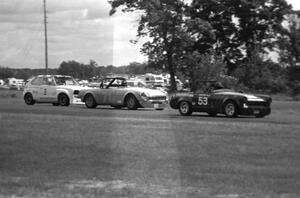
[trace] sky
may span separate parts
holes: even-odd
[[[137,44],[130,43],[130,40],[135,40],[137,32],[137,23],[138,19],[136,15],[117,12],[114,16],[109,16],[110,6],[106,0],[46,0],[47,7],[48,49],[49,68],[58,68],[63,61],[69,61],[74,60],[86,64],[92,59],[100,66],[112,65],[117,66],[127,65],[133,62],[142,62],[148,59],[140,53],[140,48],[144,40],[139,40]],[[43,0],[0,0],[0,66],[14,68],[45,68],[45,62],[43,12]],[[292,4],[294,9],[300,10],[300,0],[287,0],[288,3]]]

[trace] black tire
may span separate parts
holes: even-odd
[[[27,105],[34,105],[35,103],[35,99],[34,101],[33,97],[31,93],[26,93],[24,97],[24,100]]]
[[[181,101],[179,105],[179,113],[184,116],[186,116],[191,115],[193,111],[192,110],[190,103],[186,101]]]
[[[58,99],[58,101],[59,105],[64,106],[69,106],[70,104],[70,100],[68,96],[66,94],[62,93],[63,94],[59,94]]]
[[[91,94],[87,94],[84,99],[86,107],[89,108],[96,108],[97,106],[97,104],[93,95]]]
[[[238,114],[238,109],[236,104],[232,101],[228,101],[224,104],[223,108],[224,114],[228,117],[236,117]]]
[[[136,98],[134,98],[136,97],[132,95],[128,95],[125,100],[125,103],[128,109],[131,110],[136,110],[138,107],[138,103]]]

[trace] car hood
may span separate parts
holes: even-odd
[[[241,96],[246,97],[248,101],[264,101],[264,99],[260,97],[250,94],[243,93],[232,91],[222,91],[214,93],[217,95],[230,95]]]

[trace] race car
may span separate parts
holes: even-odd
[[[255,95],[239,92],[229,89],[225,89],[221,87],[215,85],[219,83],[209,81],[205,81],[204,84],[210,84],[203,89],[196,93],[178,93],[171,96],[169,104],[172,109],[178,109],[180,114],[184,116],[190,115],[194,112],[206,112],[211,116],[215,116],[218,114],[224,114],[228,117],[236,117],[239,115],[248,115],[258,117],[263,117],[271,113],[271,107],[272,97],[265,95]]]
[[[131,87],[127,86],[126,79],[121,77],[112,77],[110,78],[104,78],[101,82],[99,88],[95,89],[82,90],[79,92],[79,96],[82,102],[84,102],[87,108],[95,108],[99,105],[109,105],[117,109],[121,108],[126,107],[131,110],[134,110],[140,108],[153,108],[159,110],[163,110],[167,103],[167,93],[159,90],[152,89],[141,87]]]
[[[51,103],[55,106],[61,105],[62,106],[68,106],[71,104],[82,104],[81,100],[77,97],[76,97],[80,90],[85,88],[79,85],[71,76],[59,75],[39,75],[30,79],[24,88],[23,95],[24,100],[27,105],[33,105],[36,103]]]

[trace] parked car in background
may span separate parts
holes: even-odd
[[[112,77],[110,78],[106,78],[101,81],[99,88],[93,89],[81,90],[79,94],[81,101],[85,103],[86,107],[91,108],[96,108],[97,105],[109,105],[115,108],[119,108],[126,107],[129,109],[134,110],[140,108],[145,108],[164,109],[167,103],[167,94],[159,90],[152,89],[141,87],[131,87],[127,86],[126,79],[121,77]]]
[[[174,94],[170,99],[170,106],[174,109],[178,109],[180,114],[185,116],[190,115],[194,112],[206,112],[211,116],[215,116],[218,114],[224,114],[228,117],[235,117],[239,115],[252,115],[258,117],[263,117],[271,113],[271,109],[270,105],[272,101],[272,97],[265,95],[255,95],[238,92],[229,89],[225,89],[221,87],[219,83],[212,81],[202,81],[203,85],[199,92],[195,93],[182,93]]]
[[[127,79],[126,82],[127,82],[127,86],[132,87],[146,87],[146,83],[143,81],[139,79]]]
[[[25,83],[23,79],[9,78],[7,80],[7,84],[9,88],[9,89],[14,90],[23,90],[24,86]]]
[[[30,79],[27,83],[24,88],[23,95],[25,103],[29,105],[32,105],[36,103],[51,103],[56,106],[59,105],[63,106],[67,106],[71,104],[77,104],[82,103],[80,98],[76,97],[81,89],[86,89],[86,87],[81,87],[71,76],[57,75],[39,75]]]

